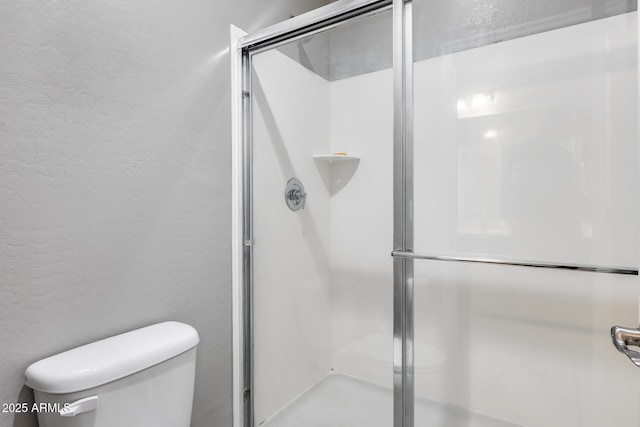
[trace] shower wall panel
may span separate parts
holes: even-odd
[[[254,72],[252,81],[254,165],[254,299],[255,417],[257,426],[331,369],[330,264],[330,198],[312,156],[329,151],[329,83],[276,50],[255,55],[253,60]],[[296,212],[289,210],[284,199],[285,184],[294,176],[302,181],[308,194],[305,208]]]
[[[335,369],[391,387],[392,374],[393,266],[390,254],[393,235],[393,72],[388,69],[331,83],[331,145],[333,151],[345,151],[361,157],[359,164],[337,163],[333,166],[332,227],[331,231],[333,288],[332,292],[333,362]]]

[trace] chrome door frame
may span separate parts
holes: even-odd
[[[404,0],[393,0],[393,11],[394,123],[393,189],[393,218],[394,223],[393,252],[414,252],[413,200],[413,61],[412,2]],[[413,284],[414,260],[410,258],[393,257],[394,290],[394,316],[393,325],[394,337],[393,352],[394,420],[394,427],[414,427],[414,297]]]
[[[253,55],[305,37],[351,23],[393,8],[394,142],[394,184],[394,223],[393,252],[413,252],[413,150],[413,69],[411,19],[411,0],[340,0],[333,3],[244,37],[238,40],[236,47],[241,58],[240,75],[235,77],[240,81],[241,91],[231,95],[239,98],[241,115],[240,140],[242,145],[240,163],[242,168],[239,186],[241,193],[239,210],[241,214],[240,235],[241,258],[238,265],[239,298],[241,302],[242,341],[240,345],[240,355],[234,356],[234,363],[242,362],[240,383],[242,390],[234,390],[233,400],[241,400],[242,412],[233,416],[241,418],[236,425],[247,427],[255,427],[253,386],[254,368],[253,337],[253,208],[251,71]],[[414,394],[413,361],[413,259],[394,257],[394,310],[393,365],[394,427],[413,427]]]

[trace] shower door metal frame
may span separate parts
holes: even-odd
[[[394,126],[393,185],[393,248],[393,252],[412,252],[414,243],[413,210],[413,63],[412,2],[403,0],[393,0],[393,7]],[[393,325],[394,337],[393,352],[394,422],[394,427],[414,427],[414,296],[413,285],[414,259],[393,257],[394,294]]]
[[[240,193],[235,203],[240,205],[238,210],[240,218],[237,222],[234,239],[239,249],[233,251],[234,265],[239,270],[233,284],[239,287],[237,295],[240,315],[235,317],[243,324],[233,326],[240,329],[239,353],[233,356],[234,363],[241,364],[239,386],[234,386],[233,399],[240,401],[242,410],[234,414],[234,427],[255,427],[254,413],[253,378],[253,209],[251,68],[253,55],[305,37],[351,23],[393,8],[394,150],[393,166],[394,222],[393,253],[413,252],[413,175],[412,158],[413,118],[412,91],[413,63],[411,37],[411,0],[339,0],[334,3],[241,38],[234,45],[233,57],[238,59],[238,75],[234,76],[242,89],[233,94],[236,111],[241,117],[238,127],[240,150],[234,151],[235,165],[241,169],[237,189]],[[394,427],[413,427],[413,262],[412,258],[393,257],[394,280],[393,373]]]

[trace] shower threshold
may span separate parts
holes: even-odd
[[[274,416],[260,424],[261,427],[365,427],[393,427],[393,391],[389,388],[343,374],[332,371],[311,387],[282,408]],[[415,398],[415,413],[416,425],[432,427],[518,427],[517,425],[448,405],[441,404],[427,399]]]

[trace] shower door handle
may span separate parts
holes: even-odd
[[[640,352],[638,351],[629,349],[629,346],[640,347],[640,329],[615,326],[611,327],[611,337],[614,345],[619,351],[627,356],[636,366],[640,367]]]

